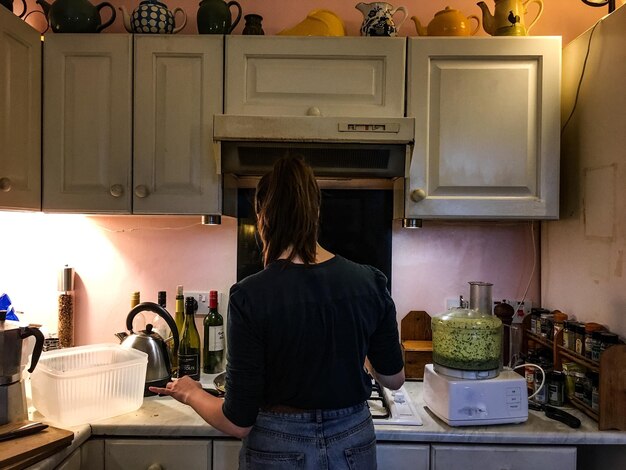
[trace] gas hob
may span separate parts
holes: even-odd
[[[367,401],[375,425],[395,425],[418,426],[423,425],[422,421],[412,400],[404,386],[395,391],[390,390],[382,386],[376,382],[372,383],[372,393],[370,397]]]

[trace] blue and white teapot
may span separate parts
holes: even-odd
[[[174,34],[183,29],[186,24],[187,17],[184,11],[180,8],[176,8],[172,11],[168,10],[167,6],[163,3],[156,0],[142,0],[131,16],[123,6],[119,7],[123,15],[123,22],[126,29],[129,33],[158,34]],[[183,20],[181,26],[175,27],[175,14],[179,12],[183,14]]]
[[[361,36],[382,36],[395,37],[401,26],[407,18],[407,10],[402,6],[395,8],[391,4],[384,2],[365,3],[361,2],[354,7],[363,13],[364,19],[360,29]],[[397,11],[402,12],[403,16],[397,24],[394,22],[393,17]]]

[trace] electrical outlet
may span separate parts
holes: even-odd
[[[184,294],[185,298],[188,297],[194,297],[198,303],[198,310],[196,311],[196,315],[204,315],[208,314],[209,310],[209,292],[207,291],[201,292],[203,291],[185,291]]]

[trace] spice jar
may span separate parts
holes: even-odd
[[[564,402],[564,375],[559,371],[552,371],[548,376],[548,404],[555,406],[563,406]]]
[[[607,332],[602,332],[601,335],[601,342],[600,355],[607,349],[610,347],[615,345],[619,343],[619,339],[617,335],[613,333]]]
[[[571,349],[570,346],[570,335],[574,338],[574,333],[572,329],[573,321],[565,321],[564,320],[563,325],[562,346],[567,349]]]
[[[542,313],[540,317],[540,335],[545,338],[552,339],[553,327],[553,314],[549,313]]]
[[[575,326],[575,352],[580,355],[584,355],[584,349],[585,331],[585,327],[584,323],[577,323]]]
[[[71,293],[74,289],[74,269],[66,265],[58,274],[58,285],[57,289],[60,293],[58,300],[58,343],[61,348],[70,347],[74,346],[74,319],[73,298]]]
[[[597,412],[599,411],[599,374],[596,372],[590,372],[591,388],[591,409]]]
[[[571,372],[574,377],[574,397],[582,401],[584,397],[584,393],[586,378],[585,373],[581,372]]]
[[[584,356],[588,359],[592,359],[593,355],[593,332],[599,331],[605,329],[601,324],[590,322],[585,324],[585,331],[584,352]]]
[[[592,379],[594,372],[587,372],[585,381],[583,385],[583,400],[585,404],[591,407],[592,403]]]
[[[564,329],[564,322],[568,319],[568,315],[558,310],[556,310],[552,313],[553,317],[553,337],[556,338],[559,332]]]
[[[592,334],[592,354],[591,359],[596,362],[600,360],[601,347],[602,343],[602,335],[603,331],[594,331]]]
[[[541,308],[531,308],[531,312],[530,329],[531,332],[537,335],[541,335],[541,327],[540,318],[542,313],[549,313],[549,311],[545,309]]]

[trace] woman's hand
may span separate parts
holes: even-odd
[[[170,396],[184,404],[189,405],[189,399],[191,395],[199,390],[202,390],[202,386],[199,381],[194,380],[188,376],[185,376],[179,379],[172,379],[172,381],[167,384],[165,388],[159,387],[149,387],[150,391],[157,394]]]

